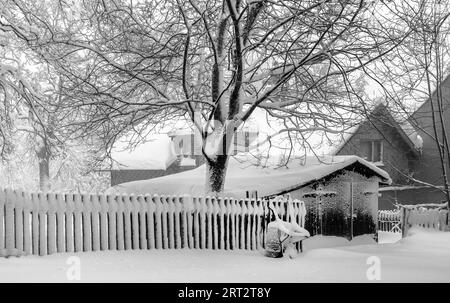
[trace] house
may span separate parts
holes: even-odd
[[[159,177],[192,169],[199,166],[203,163],[203,157],[189,154],[185,156],[177,155],[173,143],[173,139],[165,133],[161,135],[154,135],[145,143],[139,145],[135,148],[131,150],[124,148],[115,148],[112,153],[113,164],[110,170],[111,178],[111,186],[132,181],[150,179]]]
[[[256,191],[261,198],[268,198],[280,195],[288,194],[294,199],[304,200],[307,210],[305,221],[305,228],[313,235],[317,234],[339,236],[350,238],[364,234],[372,234],[376,232],[378,203],[378,192],[379,184],[390,184],[391,180],[387,172],[369,162],[356,156],[330,156],[321,158],[311,157],[290,160],[286,167],[271,168],[252,165],[248,158],[230,157],[224,189],[221,195],[225,197],[245,198],[247,191]],[[180,173],[144,181],[136,181],[115,186],[109,191],[121,193],[177,195],[189,194],[194,195],[205,195],[205,164],[195,169]]]
[[[380,209],[393,209],[397,203],[404,204],[415,204],[431,202],[440,202],[446,198],[442,190],[442,172],[438,150],[434,138],[431,103],[429,98],[406,120],[400,121],[394,117],[384,104],[380,104],[368,115],[367,119],[351,131],[336,150],[331,154],[338,155],[356,155],[362,157],[388,172],[393,181],[393,185],[380,188]],[[443,81],[444,100],[450,100],[450,76]],[[444,117],[450,117],[450,104],[445,104],[444,109]],[[450,122],[447,118],[446,125],[447,129],[450,129]],[[442,136],[442,132],[438,130],[438,136]]]
[[[112,152],[112,166],[109,170],[111,177],[111,186],[138,180],[145,180],[178,173],[196,168],[205,163],[205,159],[202,154],[200,140],[196,140],[195,135],[191,130],[177,130],[165,134],[153,135],[148,138],[145,143],[140,144],[131,150],[125,142],[118,142]],[[258,132],[247,130],[237,132],[234,137],[234,144],[231,151],[234,156],[237,152],[247,151],[249,147],[258,136]]]
[[[432,99],[427,99],[410,117],[409,119],[416,128],[418,133],[423,139],[423,144],[421,160],[415,167],[415,175],[416,179],[435,185],[443,185],[443,177],[440,159],[435,137],[433,126],[433,113],[432,104],[434,107],[437,129],[436,129],[438,138],[441,138],[440,142],[444,143],[442,140],[443,133],[440,121],[436,99],[436,90],[432,95]],[[449,138],[450,140],[450,75],[445,78],[440,87],[442,95],[443,103],[442,108],[443,124]],[[450,170],[450,164],[446,163],[447,169]]]

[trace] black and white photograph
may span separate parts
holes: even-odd
[[[365,283],[449,283],[450,275],[450,0],[0,0],[0,283],[158,283],[182,285],[164,293],[168,298],[193,299],[201,302],[221,299],[276,300],[276,283]]]

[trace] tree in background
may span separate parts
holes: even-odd
[[[60,79],[53,69],[43,61],[21,40],[4,28],[0,26],[0,147],[1,165],[0,169],[2,176],[0,186],[20,186],[24,188],[46,191],[51,189],[76,188],[75,184],[68,184],[75,179],[87,179],[81,177],[84,173],[81,168],[88,170],[86,166],[82,165],[90,155],[87,148],[78,142],[70,141],[66,135],[60,127],[66,120],[65,113],[58,109],[62,97]],[[61,182],[69,171],[73,175],[73,179],[66,179],[67,182]]]
[[[286,134],[291,145],[296,141],[303,141],[313,132],[338,133],[353,125],[354,117],[364,106],[362,79],[366,68],[397,47],[406,36],[393,29],[406,26],[402,19],[388,20],[382,13],[387,4],[382,1],[332,1],[320,0],[298,1],[237,0],[195,1],[87,1],[72,3],[50,0],[42,2],[19,0],[8,5],[0,22],[2,28],[14,34],[55,68],[63,81],[62,93],[65,97],[57,101],[60,108],[69,112],[67,127],[77,139],[87,136],[100,137],[107,151],[119,136],[130,130],[140,132],[150,125],[162,125],[167,121],[187,119],[201,135],[202,153],[205,157],[207,166],[206,187],[209,192],[220,192],[223,188],[229,155],[228,151],[235,131],[258,111],[264,112],[281,126],[279,134]]]

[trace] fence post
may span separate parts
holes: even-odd
[[[408,226],[408,221],[409,209],[407,212],[407,210],[404,206],[402,209],[402,216],[401,220],[402,224],[401,228],[402,232],[402,238],[405,238],[407,236]]]

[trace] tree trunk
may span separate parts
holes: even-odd
[[[50,190],[50,180],[49,159],[49,155],[47,149],[45,145],[41,145],[43,146],[38,149],[37,156],[39,164],[39,187],[41,191],[45,192]]]
[[[212,193],[216,195],[220,192],[222,192],[224,188],[226,174],[228,159],[229,155],[218,155],[215,160],[207,159],[206,164],[206,183],[205,185],[206,193]]]

